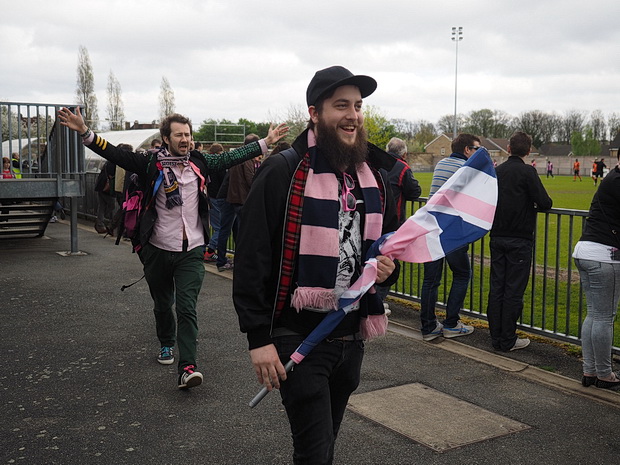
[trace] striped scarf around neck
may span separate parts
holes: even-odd
[[[162,170],[164,188],[166,196],[166,207],[171,210],[173,207],[183,205],[183,202],[178,182],[175,174],[171,168],[181,163],[185,166],[189,166],[189,153],[184,156],[173,156],[166,148],[162,148],[157,151],[157,159],[158,169]]]
[[[277,319],[283,308],[293,285],[292,281],[297,253],[297,287],[294,289],[290,305],[299,311],[306,306],[327,311],[337,309],[338,296],[334,293],[340,258],[339,214],[341,206],[341,193],[340,184],[334,172],[325,158],[317,154],[316,146],[309,141],[308,150],[293,175],[285,224],[282,265],[275,310]],[[357,169],[357,178],[364,201],[365,212],[363,220],[362,249],[366,249],[381,235],[383,218],[383,197],[378,186],[377,173],[366,162]]]

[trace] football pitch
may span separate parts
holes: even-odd
[[[594,186],[593,179],[587,176],[582,176],[582,181],[577,180],[573,181],[573,176],[558,176],[552,177],[540,176],[542,182],[549,195],[553,199],[553,208],[559,208],[579,210],[589,210],[590,204],[598,186]],[[422,189],[422,197],[428,197],[432,178],[432,173],[428,172],[417,172],[413,175],[419,182]]]

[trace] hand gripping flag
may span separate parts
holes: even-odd
[[[381,255],[407,262],[420,263],[434,261],[459,248],[480,239],[491,229],[497,202],[497,181],[492,161],[486,149],[480,147],[443,185],[432,197],[426,205],[415,212],[397,231],[383,235],[371,247],[362,273],[356,282],[340,297],[338,310],[330,312],[326,316],[291,355],[290,360],[285,366],[287,372],[302,361],[318,343],[326,338],[361,298],[374,285],[377,275],[377,261],[376,256]],[[248,404],[253,408],[268,393],[264,387]]]

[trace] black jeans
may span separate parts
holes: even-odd
[[[509,351],[514,345],[516,341],[516,325],[522,313],[523,307],[523,296],[529,280],[532,255],[533,240],[513,237],[491,237],[490,244],[491,259],[490,284],[487,312],[490,333],[493,347],[498,350]]]
[[[347,341],[327,339],[318,344],[288,375],[287,380],[281,384],[280,393],[289,419],[294,445],[293,464],[321,465],[333,463],[334,445],[350,395],[359,386],[361,366],[364,352],[364,344],[363,340]],[[304,339],[300,336],[283,336],[275,338],[274,342],[283,363],[288,362],[290,356]]]

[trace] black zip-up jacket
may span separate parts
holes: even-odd
[[[393,156],[396,160],[394,167],[388,173],[388,175],[396,204],[399,224],[403,224],[407,218],[405,210],[406,205],[406,201],[415,201],[421,196],[422,190],[410,167],[400,156],[388,152],[389,155]]]
[[[114,196],[114,185],[113,185],[116,167],[114,163],[107,161],[104,165],[99,174],[96,180],[94,190],[95,192],[99,192],[109,196]],[[104,193],[103,190],[105,186],[108,179],[111,181],[110,190]]]
[[[157,152],[149,151],[146,155],[122,150],[95,134],[93,141],[88,147],[97,154],[130,172],[136,173],[139,177],[141,186],[146,186],[143,201],[143,210],[139,227],[139,243],[143,247],[148,243],[158,216],[155,206],[153,189],[160,174],[157,164]],[[211,172],[220,171],[262,154],[261,146],[257,141],[221,154],[204,154],[198,151],[190,151],[190,159],[198,168],[205,181]],[[199,199],[198,208],[204,232],[205,242],[208,242],[209,234],[208,200],[205,193],[199,189]],[[198,183],[202,182],[198,178]]]
[[[616,165],[602,181],[592,200],[587,219],[586,219],[584,231],[579,241],[590,241],[614,247],[620,248],[620,168]]]
[[[298,313],[287,305],[278,321],[274,321],[275,303],[281,268],[283,232],[287,204],[293,173],[286,158],[280,153],[268,157],[257,171],[249,194],[243,208],[235,256],[235,271],[233,281],[233,299],[239,319],[241,331],[247,334],[250,349],[272,344],[272,329],[282,326],[306,336],[325,315],[312,312],[302,311]],[[395,206],[386,171],[393,167],[395,159],[373,145],[369,143],[369,161],[371,166],[380,172],[386,197],[382,234],[398,229],[398,224]],[[359,324],[359,312],[351,312],[331,335],[337,337],[355,333]],[[293,142],[293,148],[300,158],[307,152],[307,129]],[[398,279],[399,267],[398,262],[395,272],[381,286],[389,286]],[[359,303],[363,311],[366,300],[365,295]],[[291,293],[295,286],[294,273]],[[363,249],[363,259],[367,251]],[[281,320],[288,321],[284,326]]]
[[[547,193],[534,167],[526,164],[521,157],[513,155],[496,168],[498,187],[498,201],[493,224],[490,233],[490,237],[517,237],[533,240],[537,212],[549,210],[552,206],[552,200]]]

